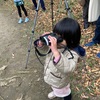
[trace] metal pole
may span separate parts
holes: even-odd
[[[37,19],[39,8],[40,4],[40,0],[38,0],[37,9],[36,7],[36,12],[34,20],[32,32],[32,36],[30,38],[29,47],[28,48],[28,52],[27,56],[25,69],[27,69],[28,62],[30,54],[32,44],[34,33],[35,28]]]
[[[65,0],[65,5],[67,12],[69,18],[73,18],[74,20],[74,17],[71,10],[69,6],[68,1]]]
[[[54,25],[53,18],[54,20],[53,11],[53,3],[54,5],[53,0],[51,0],[51,12],[52,16],[51,14],[52,22],[52,31],[53,29]]]

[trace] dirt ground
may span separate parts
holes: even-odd
[[[20,25],[17,23],[18,19],[16,14],[18,13],[14,12],[13,13],[10,11],[4,6],[0,4],[1,5],[0,10],[0,100],[41,100],[48,100],[47,96],[48,92],[50,92],[51,91],[49,87],[44,83],[43,78],[43,67],[39,62],[34,54],[34,53],[33,49],[30,53],[27,69],[25,69],[27,54],[28,52],[29,38],[27,35],[28,33],[30,37],[31,35],[31,33],[27,31],[32,21],[31,19],[30,22],[21,24]],[[54,99],[57,100],[59,99]]]

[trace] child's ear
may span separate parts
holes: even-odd
[[[63,39],[62,44],[67,45],[66,41]]]

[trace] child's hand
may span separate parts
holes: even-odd
[[[50,32],[45,32],[40,36],[43,36],[47,34],[50,34]]]
[[[57,39],[55,37],[49,36],[48,37],[49,41],[51,45],[49,46],[51,50],[54,55],[54,57],[58,57],[60,55],[58,50],[57,47]]]
[[[37,46],[40,47],[42,47],[44,45],[42,41],[41,43],[41,40],[38,40],[37,42]],[[42,36],[43,36],[47,34],[50,34],[50,32],[46,32],[41,35]]]
[[[38,47],[42,47],[43,45],[43,44],[39,39],[37,45]]]

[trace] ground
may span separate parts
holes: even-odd
[[[43,77],[43,67],[37,59],[37,58],[34,53],[34,49],[32,44],[32,46],[28,62],[27,67],[27,69],[25,69],[28,52],[29,47],[30,37],[32,36],[33,20],[34,18],[31,16],[35,14],[33,13],[28,15],[31,15],[30,20],[28,23],[18,24],[18,17],[17,12],[16,10],[11,8],[11,7],[4,4],[4,1],[0,0],[2,1],[0,5],[0,100],[40,100],[38,99],[44,100],[48,100],[47,95],[51,90],[49,86],[44,82]],[[84,92],[90,94],[84,90],[80,92],[76,86],[74,87],[77,83],[81,84],[80,79],[81,76],[76,79],[80,81],[76,81],[75,84],[73,84],[73,91],[74,89],[73,96],[74,96],[73,100],[95,100],[100,100],[100,97],[92,94],[94,96],[90,99],[89,99],[81,92]],[[43,32],[45,24],[47,24],[46,31],[50,30],[49,26],[48,28],[49,22],[50,21],[46,15],[44,18],[45,13],[43,12],[44,13],[40,13],[38,19],[45,19],[46,21],[42,20],[43,25],[39,26],[41,22],[38,23],[38,27],[36,28],[37,32],[41,28]],[[80,99],[78,97],[82,96],[80,95],[83,94],[83,99],[82,98]],[[57,98],[53,100],[62,100],[59,98]],[[33,36],[36,38],[37,36],[38,35]],[[78,90],[78,92],[74,91],[77,90]],[[46,23],[47,20],[48,24]],[[9,3],[9,1],[6,2]],[[28,10],[30,9],[28,8],[27,8]],[[47,14],[50,15],[50,13]],[[86,71],[88,69],[87,67]],[[78,85],[81,86],[83,85]]]
[[[28,45],[29,39],[26,34],[27,30],[26,23],[24,25],[24,23],[20,25],[17,23],[18,19],[16,17],[16,12],[13,12],[13,13],[3,6],[1,7],[0,8],[0,100],[39,100],[39,99],[43,100],[47,100],[47,91],[49,91],[46,85],[43,81],[43,77],[42,71],[43,73],[43,68],[36,58],[32,49],[31,53],[31,56],[28,65],[26,70],[25,68],[27,55]],[[31,23],[27,23],[27,26],[30,24]],[[30,37],[32,34],[29,33]],[[23,30],[25,31],[22,31]]]

